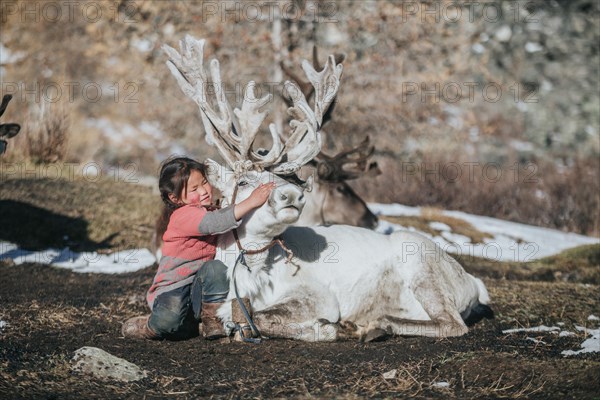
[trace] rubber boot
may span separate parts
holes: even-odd
[[[129,319],[123,323],[121,331],[122,335],[126,338],[141,339],[160,339],[160,336],[150,329],[148,326],[149,315],[142,316],[134,317]]]
[[[226,336],[224,328],[222,323],[217,316],[217,311],[219,307],[223,304],[223,302],[215,303],[209,303],[203,302],[200,316],[201,320],[201,332],[203,337],[207,340],[213,340],[225,337]]]

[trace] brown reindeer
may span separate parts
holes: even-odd
[[[8,142],[4,139],[9,139],[15,136],[19,133],[20,129],[20,125],[15,123],[9,123],[5,124],[0,124],[0,142],[0,155],[4,154],[7,148]],[[3,115],[11,99],[12,99],[12,95],[8,94],[4,96],[0,105],[0,117]]]

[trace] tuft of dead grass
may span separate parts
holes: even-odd
[[[453,233],[460,234],[470,238],[472,244],[483,243],[485,238],[492,238],[493,236],[487,233],[479,231],[469,223],[461,219],[449,216],[443,215],[440,209],[429,207],[425,207],[421,209],[421,216],[380,216],[381,219],[406,227],[412,227],[420,231],[436,236],[440,235],[441,231],[431,227],[431,222],[441,222],[451,227]]]
[[[37,163],[51,163],[63,161],[67,153],[67,149],[70,133],[70,120],[66,106],[63,102],[53,103],[48,103],[42,102],[40,107],[31,112],[27,122],[25,131],[26,141],[26,155],[33,161]]]

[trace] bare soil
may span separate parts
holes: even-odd
[[[465,336],[451,339],[395,338],[376,343],[341,342],[335,343],[309,343],[271,339],[257,345],[209,342],[199,338],[178,342],[125,340],[120,334],[121,323],[129,317],[147,313],[144,295],[151,282],[155,266],[133,273],[118,275],[82,274],[37,264],[14,265],[8,261],[0,262],[0,318],[6,325],[0,329],[0,399],[55,399],[120,398],[124,399],[201,398],[309,398],[336,399],[413,397],[418,398],[475,398],[598,399],[600,395],[600,352],[564,358],[560,351],[579,348],[586,336],[562,337],[552,333],[526,333],[502,334],[503,329],[564,323],[564,329],[576,332],[574,325],[597,327],[598,322],[586,320],[590,314],[600,315],[598,276],[600,246],[592,246],[535,264],[501,263],[465,258],[460,260],[467,270],[483,278],[490,291],[496,318],[479,323]],[[149,191],[121,184],[6,179],[0,183],[1,239],[35,247],[58,245],[56,237],[67,230],[74,248],[117,249],[127,243],[144,245],[154,212],[142,198],[151,198]],[[148,377],[135,383],[103,381],[71,371],[70,362],[75,350],[84,346],[94,346],[134,363],[148,371]],[[396,369],[396,376],[386,380],[382,374]],[[51,236],[39,233],[45,229],[53,229]],[[448,387],[441,387],[438,382],[448,382]],[[102,196],[94,195],[101,188]]]

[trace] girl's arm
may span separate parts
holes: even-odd
[[[183,207],[175,211],[172,215],[169,225],[173,227],[171,232],[174,236],[181,237],[203,235],[210,235],[221,234],[239,226],[241,218],[248,213],[266,202],[275,185],[274,182],[257,187],[248,198],[238,204],[229,206],[219,210],[209,211],[203,208],[193,207]]]

